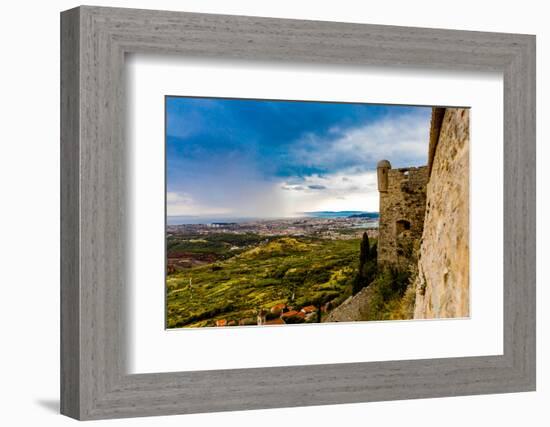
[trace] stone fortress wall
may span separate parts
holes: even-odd
[[[429,160],[430,176],[427,188],[427,207],[418,263],[418,273],[415,283],[416,297],[414,318],[435,318],[466,317],[470,315],[469,262],[469,143],[470,139],[469,120],[469,108],[438,108],[433,111],[430,141],[430,156]]]
[[[389,161],[383,160],[378,163],[377,169],[378,177],[378,188],[380,196],[379,214],[378,265],[383,266],[398,265],[403,267],[410,261],[412,253],[416,250],[423,231],[426,206],[426,190],[428,178],[428,166],[392,169]]]

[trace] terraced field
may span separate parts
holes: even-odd
[[[267,239],[249,235],[241,247],[232,246],[233,242],[226,242],[223,236],[214,234],[198,239],[171,243],[174,250],[182,250],[182,244],[187,252],[192,252],[195,244],[201,254],[208,253],[208,248],[211,244],[218,260],[205,265],[199,265],[175,271],[167,276],[167,324],[168,328],[215,326],[217,321],[223,321],[229,324],[255,324],[257,313],[263,310],[267,312],[277,304],[284,304],[296,310],[312,305],[318,307],[331,303],[334,307],[351,295],[352,283],[357,267],[360,239],[334,240],[309,237],[271,237]],[[313,316],[309,321],[318,321]]]

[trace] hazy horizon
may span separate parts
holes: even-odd
[[[289,216],[284,217],[274,216],[252,217],[211,216],[196,216],[192,215],[184,216],[167,216],[167,225],[186,225],[207,224],[219,222],[222,223],[240,223],[260,221],[287,220],[297,218],[345,218],[351,215],[358,214],[368,214],[377,216],[378,218],[379,212],[357,211],[359,210],[347,211],[328,211],[306,212],[299,212]]]

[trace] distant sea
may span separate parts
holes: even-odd
[[[182,217],[180,216],[167,216],[167,224],[170,225],[198,224],[226,223],[243,223],[264,220],[273,219],[277,218],[264,218],[242,217],[196,217],[186,216]]]
[[[242,223],[265,220],[290,219],[294,217],[276,218],[265,218],[243,217],[208,217],[174,216],[167,216],[167,225],[200,224],[223,223]],[[356,216],[361,218],[370,219],[379,219],[379,212],[353,211],[316,211],[314,212],[305,212],[296,214],[296,218],[306,217],[319,218],[344,218]]]

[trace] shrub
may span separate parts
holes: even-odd
[[[397,318],[408,318],[408,312],[410,309],[410,301],[403,301],[403,297],[409,286],[411,274],[408,270],[404,270],[393,267],[389,267],[382,270],[370,285],[372,288],[372,296],[370,300],[369,308],[364,320],[387,320]]]
[[[258,288],[262,288],[267,287],[276,286],[280,284],[280,280],[268,278],[264,278],[266,279],[260,279],[256,282],[255,287]]]
[[[319,284],[327,282],[331,278],[331,273],[324,265],[323,268],[315,269],[311,269],[306,272],[305,278],[306,282],[312,284]]]
[[[269,311],[267,311],[266,316],[266,320],[272,320],[276,319],[280,317],[280,313],[272,313]]]

